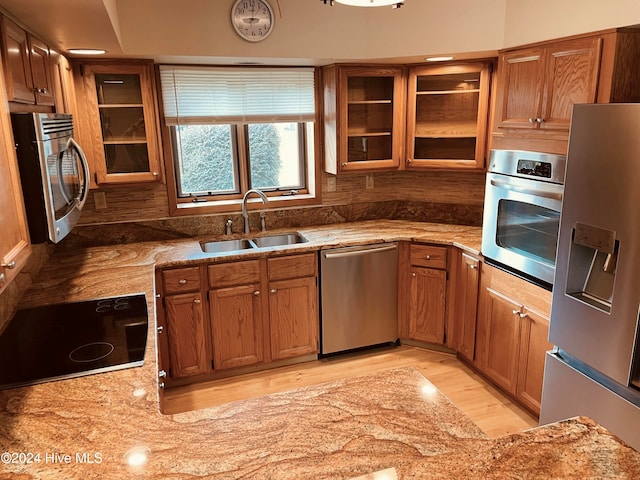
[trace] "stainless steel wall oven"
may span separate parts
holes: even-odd
[[[536,152],[505,150],[492,150],[486,182],[482,242],[482,253],[488,263],[504,268],[550,290],[553,282],[560,217],[563,194],[566,157]]]

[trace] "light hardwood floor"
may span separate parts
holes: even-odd
[[[404,345],[399,347],[379,349],[329,358],[205,383],[167,389],[164,394],[163,409],[164,414],[177,413],[288,390],[350,377],[358,376],[382,370],[411,366],[416,368],[487,434],[494,438],[528,429],[537,426],[537,419],[514,403],[452,355]]]

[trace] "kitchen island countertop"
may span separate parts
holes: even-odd
[[[156,368],[154,267],[213,261],[199,250],[199,238],[165,242],[147,242],[73,250],[57,249],[21,302],[25,306],[145,292],[149,309],[149,337],[144,366],[32,386],[0,391],[0,478],[74,479],[107,478],[350,478],[363,475],[375,479],[373,472],[392,468],[398,478],[525,478],[558,472],[558,478],[637,478],[640,474],[640,455],[588,419],[578,418],[491,441],[416,370],[402,369],[285,392],[176,415],[164,415],[159,412]],[[480,247],[480,228],[398,221],[373,221],[298,229],[310,242],[286,248],[287,253],[397,240],[407,240],[455,245],[477,254]],[[267,250],[246,255],[270,255],[282,252]],[[139,458],[146,458],[146,463],[135,465]],[[212,260],[237,258],[232,255]]]

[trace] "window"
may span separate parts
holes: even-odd
[[[177,208],[196,202],[233,202],[251,188],[261,189],[271,197],[313,197],[315,193],[314,123],[315,119],[314,70],[309,68],[257,68],[160,66],[165,123],[171,131],[172,164],[175,174],[175,187]]]

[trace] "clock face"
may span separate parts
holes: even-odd
[[[232,24],[236,31],[243,39],[254,42],[260,41],[264,39],[271,33],[274,23],[274,16],[271,7],[266,0],[236,0],[232,8],[231,16]]]

